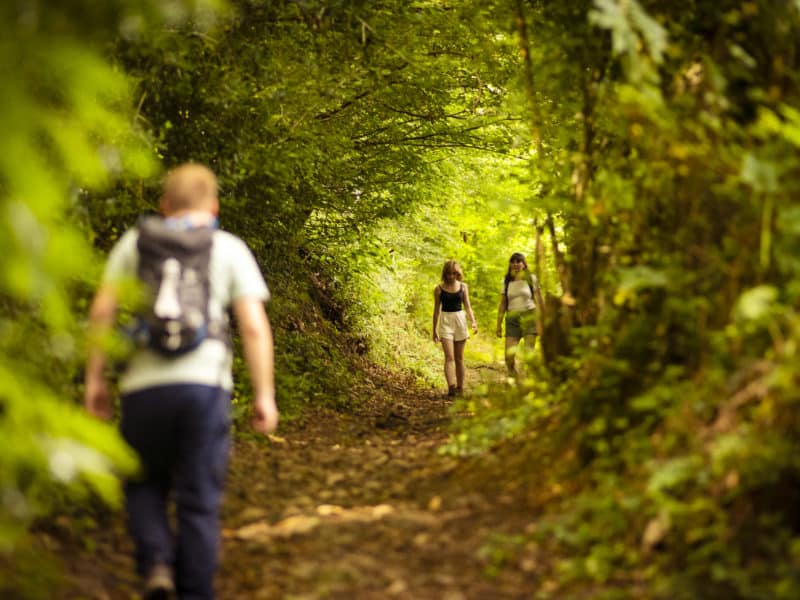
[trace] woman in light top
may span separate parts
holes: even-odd
[[[464,360],[465,343],[469,336],[467,321],[468,315],[474,334],[479,330],[470,303],[467,284],[463,282],[463,273],[458,263],[454,260],[448,260],[443,267],[440,284],[434,288],[433,342],[441,342],[445,358],[444,370],[448,388],[448,396],[460,395],[463,391],[465,369]]]
[[[527,347],[531,350],[535,347],[537,332],[537,307],[544,307],[538,280],[529,270],[523,254],[516,252],[510,257],[508,270],[504,278],[498,310],[497,325],[497,336],[502,337],[503,333],[502,328],[503,318],[505,314],[505,360],[509,374],[514,375],[516,371],[515,364],[515,355],[518,344],[524,338]]]

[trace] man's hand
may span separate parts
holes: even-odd
[[[106,421],[110,420],[113,416],[113,409],[107,385],[105,381],[101,378],[88,376],[85,383],[84,402],[85,407],[88,413],[97,418]]]
[[[279,414],[274,397],[274,393],[269,393],[265,392],[254,398],[253,415],[252,423],[255,430],[260,433],[267,434],[274,432],[277,428],[279,419]]]
[[[90,349],[86,367],[84,397],[84,406],[88,413],[97,418],[104,420],[110,420],[113,415],[113,407],[104,374],[106,360],[102,345],[102,341],[111,329],[113,324],[117,308],[117,288],[111,284],[104,284],[97,292],[93,300],[89,316],[89,335]]]

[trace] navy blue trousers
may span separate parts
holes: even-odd
[[[144,576],[156,562],[170,565],[175,569],[176,586],[181,600],[213,599],[213,579],[217,564],[220,541],[218,514],[229,449],[230,411],[230,394],[220,388],[203,385],[178,384],[155,387],[122,396],[121,430],[123,437],[139,455],[143,470],[141,477],[128,481],[125,485],[126,506],[130,531],[136,547],[137,570]],[[173,533],[168,515],[170,496],[174,497],[177,528]]]

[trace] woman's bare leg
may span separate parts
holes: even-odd
[[[455,369],[457,390],[462,393],[463,387],[465,374],[464,351],[465,350],[466,340],[454,342],[454,353]]]
[[[509,375],[516,375],[515,360],[515,354],[521,338],[513,337],[505,337],[505,360]]]
[[[527,335],[524,337],[525,343],[526,351],[533,352],[535,348],[538,335],[533,334],[531,335]]]
[[[524,351],[521,356],[525,360],[531,356],[535,348],[536,344],[537,335],[525,335],[523,339],[524,341]],[[517,370],[517,374],[525,376],[528,374],[523,361],[521,368]]]
[[[454,343],[452,339],[442,339],[441,341],[444,354],[444,371],[447,384],[449,388],[456,386],[456,371],[454,351]]]

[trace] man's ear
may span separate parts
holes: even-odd
[[[168,200],[164,194],[159,199],[159,209],[162,215],[167,216],[169,208],[169,204]]]
[[[218,217],[219,213],[219,200],[216,196],[212,200],[210,208],[210,212],[215,216],[213,217]]]

